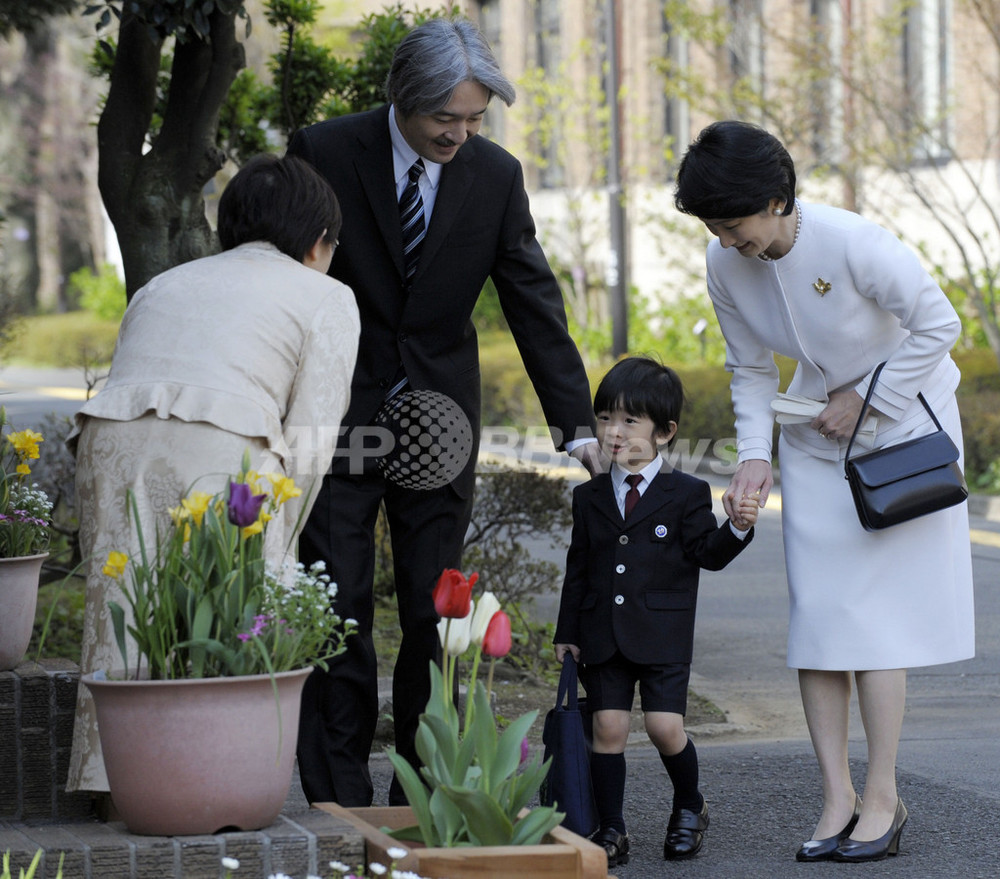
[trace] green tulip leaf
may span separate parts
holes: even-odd
[[[435,838],[434,829],[434,823],[430,808],[427,789],[410,763],[393,749],[389,749],[388,755],[396,776],[413,811],[421,831],[422,837],[429,845],[435,844],[426,841]]]
[[[124,610],[121,605],[115,602],[109,602],[109,610],[112,620],[113,628],[116,640],[123,659],[125,671],[128,671],[127,641],[125,635],[125,623]]]
[[[520,766],[521,744],[538,714],[536,710],[527,713],[511,723],[500,737],[495,747],[496,751],[492,767],[491,786],[497,785],[504,779],[514,774]]]
[[[517,845],[532,845],[540,843],[544,837],[548,833],[564,819],[565,813],[558,812],[552,807],[539,807],[534,809],[518,821],[514,826],[511,843]]]
[[[449,786],[441,788],[442,793],[454,802],[464,815],[470,838],[474,845],[509,845],[513,835],[513,823],[492,798],[482,791],[476,791]]]
[[[429,807],[438,836],[438,844],[449,847],[453,847],[466,839],[468,832],[466,828],[466,819],[455,803],[446,796],[447,787],[442,786],[437,788],[430,797]]]

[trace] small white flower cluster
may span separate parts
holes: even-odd
[[[313,563],[307,570],[302,562],[294,563],[294,571],[291,564],[287,565],[285,570],[277,572],[268,567],[267,578],[269,596],[279,610],[290,606],[299,608],[304,601],[314,603],[317,608],[325,610],[329,608],[338,591],[337,584],[331,582],[330,576],[325,570],[325,563],[321,560]]]
[[[41,489],[35,482],[29,487],[25,485],[13,486],[11,492],[11,500],[12,504],[21,508],[38,518],[49,518],[52,510],[52,504],[46,492]]]
[[[387,850],[387,854],[392,860],[392,867],[387,867],[379,862],[373,862],[368,865],[368,873],[358,872],[348,865],[336,860],[329,862],[330,869],[349,879],[365,879],[388,876],[392,879],[424,879],[414,872],[395,869],[395,862],[406,856],[407,852],[404,848],[393,847]],[[227,870],[227,879],[231,876],[232,871],[239,869],[240,863],[238,859],[224,856],[221,860],[221,866]],[[269,875],[269,879],[293,879],[293,877],[281,872]],[[323,877],[309,874],[304,879],[323,879]]]

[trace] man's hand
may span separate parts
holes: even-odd
[[[588,471],[591,477],[607,471],[610,467],[610,461],[600,452],[600,444],[595,440],[582,443],[569,452],[570,456],[581,462]]]
[[[554,645],[554,651],[557,662],[562,663],[567,652],[571,654],[576,662],[579,662],[580,652],[577,645],[569,644],[560,644],[558,643]]]

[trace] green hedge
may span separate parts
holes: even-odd
[[[90,312],[79,310],[60,314],[27,317],[19,321],[15,335],[3,351],[3,362],[63,368],[97,367],[110,363],[119,327],[118,321],[102,320]]]

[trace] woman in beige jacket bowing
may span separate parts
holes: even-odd
[[[294,543],[296,522],[304,521],[333,451],[342,415],[346,411],[360,332],[358,311],[350,288],[326,275],[341,226],[340,208],[329,184],[304,161],[259,155],[237,173],[220,197],[218,227],[222,253],[179,265],[155,277],[135,295],[124,316],[107,385],[80,410],[70,442],[77,454],[77,494],[81,548],[88,573],[81,672],[121,667],[107,604],[119,587],[101,571],[110,550],[133,552],[136,537],[126,509],[126,492],[132,489],[146,534],[169,523],[168,510],[193,489],[215,494],[237,470],[246,449],[257,472],[278,472],[295,480],[303,496],[282,506],[282,519],[268,524],[266,553],[276,564]],[[92,700],[86,688],[80,687],[67,789],[108,791]]]

